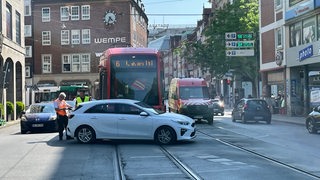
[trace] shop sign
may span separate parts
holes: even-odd
[[[311,45],[299,51],[299,61],[302,61],[312,56],[313,56],[313,46]]]
[[[297,5],[291,6],[293,7],[289,9],[289,10],[285,12],[285,20],[288,20],[302,15],[308,12],[313,10],[314,8],[314,1],[312,0],[310,0],[302,3],[298,3]]]

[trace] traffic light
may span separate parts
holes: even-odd
[[[231,84],[231,80],[230,79],[226,79],[228,80],[226,81],[229,86]]]

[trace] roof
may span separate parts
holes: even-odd
[[[157,39],[150,42],[149,41],[148,47],[150,48],[154,48],[160,50],[158,51],[162,51],[169,50],[170,48],[170,36],[168,35],[164,35],[166,36],[163,36]]]

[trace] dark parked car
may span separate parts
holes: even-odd
[[[319,106],[315,108],[314,108],[312,112],[310,113],[306,119],[306,127],[309,133],[313,134],[318,132],[320,129],[320,106]]]
[[[223,116],[224,116],[224,102],[218,99],[214,99],[212,100],[213,104],[214,115],[222,114],[220,115]]]
[[[21,134],[24,134],[28,132],[28,131],[33,132],[45,131],[48,132],[56,132],[58,129],[57,122],[57,118],[53,103],[54,102],[46,102],[44,103],[37,103],[30,105],[26,111],[22,113],[21,121],[20,122],[21,130]]]
[[[262,99],[253,98],[249,98],[249,99],[244,98],[239,101],[234,107],[232,111],[232,121],[234,122],[239,119],[240,121],[241,119],[244,124],[248,121],[256,121],[256,122],[260,121],[264,121],[268,124],[272,123],[271,122],[271,118],[272,116],[268,105],[266,101]]]

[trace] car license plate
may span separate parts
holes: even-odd
[[[255,116],[254,119],[256,120],[260,120],[264,118],[261,116]]]
[[[33,124],[32,127],[43,127],[45,125],[43,124]]]

